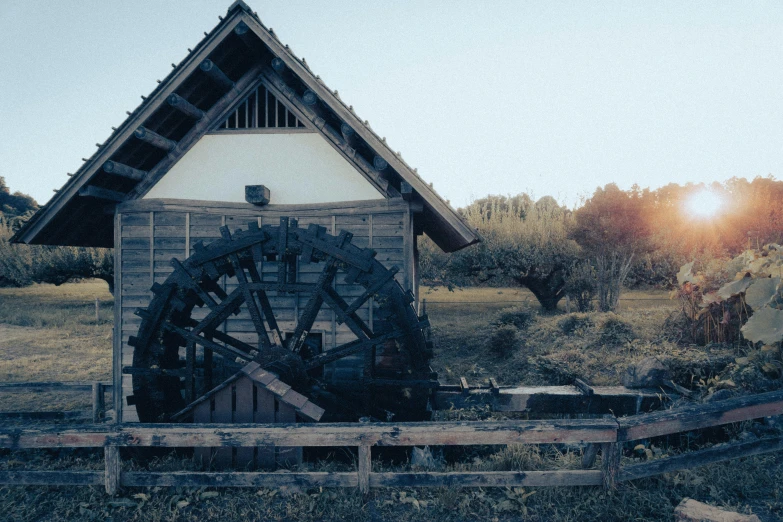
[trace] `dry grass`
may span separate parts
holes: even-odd
[[[111,336],[113,317],[113,300],[105,282],[96,280],[79,283],[70,283],[59,286],[42,284],[20,289],[0,288],[0,354],[0,382],[81,381],[110,380],[112,351]],[[89,394],[56,394],[39,392],[34,395],[35,407],[31,406],[27,394],[15,392],[0,394],[0,410],[61,410],[88,405]],[[99,298],[99,317],[96,323],[95,298]]]
[[[766,455],[620,485],[617,491],[606,492],[599,488],[379,489],[363,500],[355,490],[311,489],[258,489],[140,488],[122,490],[120,497],[108,498],[99,487],[0,487],[0,519],[30,521],[84,520],[145,521],[214,520],[224,522],[252,520],[458,521],[464,520],[560,522],[671,521],[674,506],[686,496],[742,512],[756,512],[767,522],[783,517],[783,455]],[[511,305],[536,307],[528,292],[516,289],[469,289],[453,292],[425,289],[436,347],[435,363],[443,381],[455,381],[461,374],[474,381],[493,376],[503,383],[551,384],[561,372],[576,372],[597,384],[615,384],[628,361],[649,354],[663,354],[700,364],[710,355],[706,351],[680,348],[659,340],[660,328],[674,304],[664,301],[628,301],[618,316],[587,314],[587,321],[566,332],[561,324],[565,315],[538,315],[523,334],[524,344],[508,357],[496,356],[483,344],[499,311]],[[42,286],[19,290],[0,289],[0,323],[10,324],[0,334],[2,380],[74,380],[107,379],[110,374],[110,298],[101,282],[82,285]],[[471,447],[450,451],[443,470],[517,470],[577,468],[579,450],[519,445],[506,447]],[[0,469],[101,469],[102,462],[99,450],[0,452]],[[176,455],[144,464],[125,460],[126,469],[143,466],[160,470],[195,469],[193,461]],[[94,296],[105,299],[105,315],[94,325]],[[326,471],[346,467],[346,463],[307,464],[309,469]],[[407,463],[375,462],[376,469],[407,469]],[[661,294],[637,293],[637,297],[661,298]],[[633,339],[627,339],[625,323],[631,326]],[[474,304],[456,304],[466,299]]]

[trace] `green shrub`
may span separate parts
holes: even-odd
[[[520,330],[525,330],[532,324],[535,318],[535,313],[527,308],[511,307],[500,311],[492,324],[499,326],[506,325],[511,325]]]
[[[495,327],[487,340],[487,348],[492,352],[501,356],[509,356],[520,346],[521,342],[518,329],[514,326],[506,324]]]
[[[613,346],[622,345],[636,338],[636,336],[630,323],[619,316],[609,313],[603,320],[599,326],[600,332],[600,343]]]
[[[559,321],[558,322],[558,326],[564,333],[568,335],[585,333],[585,331],[594,327],[595,323],[589,315],[582,313],[574,313],[568,315]]]

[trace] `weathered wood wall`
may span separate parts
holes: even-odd
[[[207,243],[220,238],[219,227],[227,224],[231,230],[246,229],[248,221],[255,220],[261,225],[278,225],[281,217],[296,218],[301,228],[316,223],[334,235],[345,229],[353,234],[353,244],[374,249],[377,253],[376,259],[388,267],[397,266],[400,270],[396,277],[405,290],[415,291],[414,260],[415,239],[413,232],[411,207],[403,199],[393,200],[376,200],[318,205],[270,205],[261,207],[245,204],[183,200],[137,200],[124,203],[117,207],[115,238],[115,300],[114,383],[121,383],[121,393],[116,394],[115,407],[122,422],[139,421],[134,406],[127,406],[126,396],[132,395],[132,376],[122,374],[122,366],[132,366],[133,348],[127,344],[129,337],[135,335],[141,321],[133,312],[138,308],[147,306],[152,296],[150,289],[153,282],[162,283],[173,270],[170,262],[172,258],[185,259],[193,252],[193,245],[199,241]],[[323,333],[323,347],[325,351],[355,339],[346,325],[338,325],[333,313],[325,307],[317,317],[312,333]],[[277,295],[271,294],[270,299],[282,331],[293,332],[301,306],[305,305],[308,296]],[[361,354],[336,361],[325,368],[324,379],[358,379],[362,369]],[[244,312],[226,322],[226,331],[241,340],[256,341],[255,330],[248,314]],[[323,264],[310,264],[297,267],[297,280],[304,282],[315,282]],[[338,293],[345,297],[362,295],[363,287],[345,284],[344,273],[335,282]],[[264,277],[274,281],[277,271],[276,262],[265,262],[261,268]],[[358,311],[360,317],[372,325],[371,302]],[[229,292],[236,283],[227,277],[222,283]],[[200,318],[207,311],[194,311],[194,317]]]

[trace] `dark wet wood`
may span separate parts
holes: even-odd
[[[490,472],[450,472],[446,473],[430,472],[406,473],[371,473],[369,477],[369,487],[511,487],[534,486],[578,486],[601,485],[601,472],[596,470],[556,470],[558,471]]]
[[[720,444],[707,449],[690,452],[675,456],[623,467],[620,472],[618,480],[622,481],[638,479],[678,470],[693,468],[734,459],[773,452],[783,451],[783,437],[774,437],[747,442]]]
[[[144,486],[218,487],[261,487],[278,488],[284,486],[298,486],[303,488],[316,487],[357,487],[357,474],[350,472],[319,472],[297,473],[247,472],[216,472],[212,473],[184,472],[128,472],[123,475],[123,486],[139,487]]]
[[[90,485],[99,486],[104,484],[105,471],[68,471],[64,470],[52,471],[14,471],[2,470],[0,473],[0,484],[11,486],[44,485],[57,486],[67,486]]]
[[[75,428],[54,427],[29,429],[0,428],[0,447],[16,449],[43,447],[98,447],[108,445],[136,447],[236,447],[272,444],[287,446],[346,446],[371,445],[389,446],[460,445],[478,445],[528,443],[555,443],[614,442],[616,438],[616,422],[602,419],[570,419],[564,420],[465,422],[371,423],[313,424],[211,424],[207,425],[167,424],[125,424],[110,428],[101,424]]]
[[[698,404],[680,407],[675,409],[628,417],[618,419],[620,430],[618,434],[618,440],[636,440],[725,424],[769,416],[783,414],[783,390],[735,398],[704,404]]]

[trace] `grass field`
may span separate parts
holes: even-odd
[[[599,521],[670,521],[674,506],[686,496],[738,511],[759,513],[766,522],[783,517],[783,456],[772,454],[624,484],[612,493],[593,487],[513,489],[376,489],[364,500],[353,490],[212,490],[180,488],[139,488],[122,491],[120,496],[108,499],[101,488],[0,487],[0,520],[166,520],[202,520],[229,521],[262,520],[385,520],[438,521],[464,520]],[[678,346],[669,340],[662,324],[677,305],[660,292],[628,292],[618,314],[540,314],[529,293],[516,289],[475,289],[449,290],[423,288],[436,352],[433,365],[444,382],[456,382],[461,375],[476,383],[494,376],[501,384],[552,384],[566,381],[577,374],[595,384],[616,384],[628,363],[648,355],[658,355],[672,362],[678,382],[687,384],[688,374],[735,356],[734,347],[695,348]],[[109,380],[111,364],[111,297],[102,281],[58,286],[41,285],[23,289],[0,289],[0,381]],[[465,452],[459,461],[450,461],[444,469],[487,470],[525,470],[567,468],[578,466],[579,451],[519,445],[506,448],[478,447]],[[0,452],[0,469],[101,469],[102,461],[99,451]],[[510,307],[527,320],[507,354],[501,355],[493,341],[501,313]],[[0,395],[0,409],[41,409],[41,403],[59,409],[75,400],[35,394]],[[171,456],[148,463],[126,461],[126,467],[151,467],[159,470],[192,469],[195,464],[186,458]],[[351,463],[306,463],[312,469],[331,470]],[[729,428],[734,433],[751,433],[760,427],[749,423]],[[375,467],[406,467],[406,463],[374,462]],[[99,320],[95,321],[95,297],[101,301]]]

